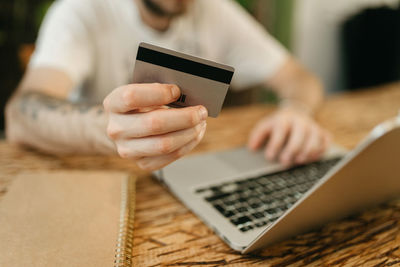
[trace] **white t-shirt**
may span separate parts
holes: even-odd
[[[75,89],[72,95],[86,101],[100,103],[108,93],[119,86],[130,83],[132,75],[138,44],[143,41],[182,52],[191,54],[233,66],[236,70],[232,82],[232,87],[238,89],[261,83],[273,75],[282,65],[287,58],[288,52],[274,39],[244,10],[237,4],[231,0],[195,0],[193,4],[185,14],[173,20],[168,30],[162,33],[152,29],[143,23],[134,0],[58,0],[52,6],[48,12],[42,25],[34,54],[30,62],[30,67],[49,67],[56,68],[66,73],[72,79]]]

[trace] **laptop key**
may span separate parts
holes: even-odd
[[[264,214],[260,212],[255,212],[257,213],[253,213],[252,216],[258,219],[261,218],[265,217],[264,216]]]
[[[257,227],[262,227],[268,224],[267,223],[266,221],[261,221],[259,222],[258,222],[254,225]]]
[[[238,206],[237,211],[241,213],[246,212],[249,210],[247,208],[242,206],[243,207],[239,207]]]
[[[229,218],[230,217],[231,217],[235,215],[235,212],[231,210],[227,210],[222,206],[218,204],[213,204],[214,208],[218,210],[222,215]]]
[[[270,208],[272,209],[267,209],[263,212],[269,215],[275,214],[277,211],[276,209]]]
[[[222,194],[217,194],[206,198],[206,199],[208,202],[212,202],[216,200],[222,199],[227,197],[230,196],[230,193],[220,193]]]
[[[254,209],[259,208],[262,204],[259,202],[255,202],[257,203],[251,203],[250,206],[251,207]]]
[[[220,205],[216,204],[212,206],[214,206],[214,208],[215,208],[221,213],[223,214],[226,210]]]
[[[237,202],[243,203],[247,203],[247,200],[249,200],[245,197],[241,197],[237,199],[239,201]]]
[[[225,206],[233,206],[236,202],[228,200],[224,200],[223,202]]]
[[[238,229],[241,230],[239,231],[245,232],[254,228],[250,225],[246,226],[244,226]]]
[[[223,215],[228,218],[229,218],[235,215],[235,212],[230,210],[228,210],[224,212]]]
[[[235,225],[239,225],[244,224],[251,221],[251,219],[247,216],[243,216],[235,219],[232,219],[231,222]]]
[[[271,217],[270,222],[273,222],[279,218],[279,216],[277,216],[272,218]]]

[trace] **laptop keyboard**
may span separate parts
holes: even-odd
[[[204,195],[204,200],[210,204],[221,214],[228,219],[236,227],[243,232],[265,226],[275,221],[321,178],[326,174],[328,170],[338,162],[341,158],[336,158],[330,160],[322,161],[295,167],[288,170],[266,175],[226,182],[219,184],[196,190],[197,194]]]

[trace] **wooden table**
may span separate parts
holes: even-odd
[[[137,173],[139,177],[137,185],[137,206],[135,223],[133,256],[134,266],[217,266],[221,265],[234,266],[285,266],[289,265],[298,266],[344,265],[357,266],[400,266],[400,200],[387,203],[361,214],[327,225],[319,230],[305,234],[269,247],[257,254],[241,255],[231,249],[223,242],[195,216],[147,173],[139,171],[131,162],[113,157],[74,156],[64,157],[55,157],[12,146],[4,142],[0,142],[0,197],[6,193],[7,185],[12,182],[12,177],[20,171],[39,169],[110,169],[124,170]],[[400,84],[392,84],[387,86],[331,97],[317,116],[317,120],[334,134],[336,142],[348,148],[353,148],[377,123],[397,115],[400,104]],[[245,144],[250,130],[257,120],[273,111],[273,107],[259,105],[247,107],[224,109],[219,119],[208,119],[208,130],[203,141],[193,153],[205,151],[220,150]]]

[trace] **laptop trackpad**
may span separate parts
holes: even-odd
[[[262,172],[267,173],[271,171],[275,171],[283,168],[280,164],[267,162],[264,157],[262,151],[254,153],[249,151],[244,147],[239,147],[241,148],[215,153],[210,153],[184,158],[175,162],[164,168],[163,173],[163,180],[168,183],[178,184],[181,186],[190,186],[196,184],[201,184],[235,176],[241,176],[245,174]]]
[[[236,173],[242,173],[262,169],[267,172],[282,168],[281,164],[274,162],[270,162],[265,159],[263,150],[261,150],[254,152],[249,151],[246,147],[242,147],[231,151],[223,152],[216,155],[218,159],[225,164],[229,165],[229,168],[234,169]]]

